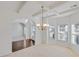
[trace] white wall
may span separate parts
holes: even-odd
[[[59,25],[60,24],[68,24],[69,28],[69,32],[68,33],[69,36],[68,43],[72,44],[71,43],[71,39],[72,41],[71,36],[71,26],[70,28],[71,24],[79,24],[79,11],[75,13],[68,16],[56,18],[51,17],[50,19],[49,17],[48,23],[52,25],[55,25],[56,27],[55,26],[56,32],[56,36],[55,34],[57,40],[57,24]],[[79,45],[72,45],[71,47],[74,51],[75,49],[75,53],[76,51],[79,55]],[[53,43],[53,39],[52,41],[49,41],[49,43]]]
[[[58,25],[64,24],[68,24],[69,25],[70,24],[69,21],[70,23],[69,16],[62,16],[64,17],[60,17],[54,18],[52,17],[48,19],[48,22],[50,25],[54,25],[55,27],[55,40],[58,40],[58,31],[57,28],[58,30]],[[49,39],[48,41],[51,42],[53,41]],[[70,33],[67,34],[70,35]],[[70,36],[69,39],[70,41]]]
[[[77,13],[71,15],[70,17],[71,21],[71,24],[79,24],[79,12],[75,12]],[[79,54],[79,45],[74,45],[73,44],[72,49],[76,51],[75,52]]]
[[[16,22],[14,23],[12,23],[12,41],[24,40],[22,39],[24,39],[23,34],[23,30],[21,24],[20,24]]]
[[[3,56],[8,54],[11,53],[12,49],[12,34],[11,36],[12,29],[12,25],[11,25],[13,21],[17,18],[17,14],[15,13],[13,13],[7,10],[7,11],[6,13],[3,9],[2,12],[0,9],[0,56]]]

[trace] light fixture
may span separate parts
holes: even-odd
[[[42,31],[47,29],[49,25],[50,24],[44,23],[43,14],[43,10],[44,6],[41,6],[42,12],[42,19],[41,19],[39,24],[36,25],[38,29]]]

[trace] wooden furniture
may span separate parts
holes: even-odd
[[[31,46],[34,45],[32,39],[26,39],[26,42],[23,41],[25,40],[16,41],[13,41],[12,44],[12,52],[13,52],[26,48]],[[24,44],[25,42],[26,46],[24,46]]]
[[[24,40],[19,40],[21,41],[13,41],[12,44],[12,52],[14,52],[20,50],[24,48]]]
[[[32,46],[32,39],[27,39],[26,42],[26,47],[28,47]]]

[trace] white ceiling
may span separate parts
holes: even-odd
[[[8,11],[6,10],[10,11],[15,12],[19,14],[19,16],[25,17],[29,17],[30,16],[39,14],[41,11],[41,7],[43,4],[45,11],[46,9],[46,11],[54,8],[64,3],[66,3],[66,1],[0,1],[0,10]]]
[[[68,8],[68,6],[75,4],[79,4],[79,1],[78,3],[74,2],[76,3],[72,2],[71,4],[69,3],[67,2],[69,1],[0,1],[0,10],[3,10],[7,12],[7,10],[10,11],[17,13],[20,18],[22,17],[23,18],[30,18],[28,17],[39,15],[41,12],[41,6],[43,5],[44,6],[44,10],[47,11],[52,10],[56,8],[57,13],[58,12],[61,12],[63,10],[68,9],[71,7]],[[65,4],[65,8],[64,6]],[[67,3],[67,4],[66,5],[66,3]],[[60,6],[61,6],[61,7],[60,8]],[[52,13],[53,13],[53,12],[52,11]]]
[[[63,3],[65,3],[65,1],[51,1],[53,2],[49,1],[27,1],[29,2],[25,1],[0,1],[0,9],[8,9],[13,11],[17,11],[20,7],[23,7],[22,10],[24,9],[28,9],[29,8],[24,8],[25,6],[28,7],[32,8],[32,7],[37,6],[38,7],[42,5],[46,6],[44,7],[52,8],[57,6]],[[31,7],[29,6],[33,6]],[[35,9],[34,7],[33,9]],[[25,4],[25,5],[24,6],[24,4]],[[40,9],[40,8],[39,7],[39,9]],[[28,11],[27,10],[27,12],[28,12]]]
[[[20,1],[0,1],[0,10],[5,10],[5,11],[9,10],[10,11],[17,12],[18,10],[24,2]]]
[[[30,16],[39,14],[41,11],[41,6],[43,5],[44,6],[44,10],[46,10],[46,11],[54,8],[66,2],[67,1],[38,1],[40,2],[37,1],[33,2],[32,0],[31,2],[27,2],[20,10],[20,15],[23,16],[29,17]]]

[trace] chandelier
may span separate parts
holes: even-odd
[[[43,11],[44,6],[41,6],[42,12],[42,19],[41,19],[39,24],[36,25],[38,29],[42,31],[47,29],[49,25],[50,24],[44,23]]]

